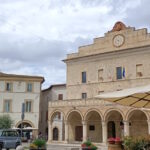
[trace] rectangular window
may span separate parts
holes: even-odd
[[[95,126],[94,125],[90,125],[89,128],[90,131],[94,131],[95,130]]]
[[[86,99],[87,97],[87,93],[82,93],[82,99]]]
[[[98,94],[100,94],[104,93],[104,91],[98,91]]]
[[[86,72],[82,72],[82,83],[86,83]]]
[[[99,69],[98,72],[98,81],[103,81],[103,69]]]
[[[117,74],[117,79],[122,79],[122,67],[118,67],[116,68]]]
[[[121,79],[125,78],[125,68],[123,67],[116,67],[116,77],[117,79]]]
[[[11,112],[11,100],[4,100],[4,112],[8,112],[7,113]]]
[[[58,100],[63,100],[63,94],[58,94]]]
[[[33,88],[33,84],[31,83],[27,83],[27,92],[32,92]]]
[[[12,91],[12,83],[7,82],[6,85],[6,91]]]
[[[25,104],[25,112],[32,112],[32,101],[26,101]]]
[[[136,67],[136,77],[142,77],[143,75],[143,65],[141,64],[137,64]]]

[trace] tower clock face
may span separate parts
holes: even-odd
[[[120,35],[116,35],[113,39],[113,42],[114,46],[119,47],[123,45],[124,43],[125,38],[124,37],[123,35],[119,34]]]

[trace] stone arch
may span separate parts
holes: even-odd
[[[23,122],[23,123],[27,123],[31,125],[32,128],[35,128],[35,126],[31,121],[27,120],[23,120]],[[22,123],[22,121],[20,121],[14,126],[17,127]]]
[[[105,112],[104,119],[106,121],[107,125],[107,136],[108,138],[112,137],[116,138],[114,137],[123,137],[123,124],[124,116],[123,112],[119,109],[114,108],[112,109],[113,108],[109,109]]]
[[[124,120],[125,120],[125,116],[123,112],[124,111],[119,110],[121,109],[115,108],[111,108],[107,110],[104,114],[104,121],[106,121],[109,113],[112,111],[115,111],[120,113],[123,119]]]
[[[68,120],[69,115],[73,112],[76,112],[80,114],[82,121],[84,118],[80,110],[76,109],[75,110],[71,110],[66,114],[65,119],[67,122]]]
[[[64,116],[65,118],[64,112],[60,109],[55,109],[51,114],[50,112],[49,119],[52,125],[52,137],[53,135],[53,129],[56,128],[58,129],[58,140],[64,140],[64,130],[65,132],[64,125]]]
[[[66,120],[68,123],[68,129],[69,135],[68,134],[69,138],[68,136],[69,142],[79,141],[82,141],[83,135],[83,127],[82,125],[83,117],[82,113],[78,110],[71,110],[71,112],[70,110],[66,116]]]
[[[102,141],[102,119],[103,121],[102,115],[99,110],[92,108],[93,109],[89,109],[86,113],[84,117],[85,122],[87,125],[87,139],[93,142],[97,143],[101,143]]]
[[[134,111],[138,110],[144,113],[147,118],[147,120],[150,120],[150,118],[147,112],[143,110],[137,108],[133,108],[131,109],[126,113],[125,120],[127,120],[127,122]]]
[[[140,109],[135,109],[137,108],[133,109],[132,109],[128,111],[126,118],[129,123],[130,127],[129,125],[129,130],[130,136],[134,136],[135,137],[140,136],[144,136],[148,135],[148,124],[147,120],[149,119],[148,116],[148,114],[144,111]]]
[[[65,116],[64,112],[60,109],[58,109],[54,110],[54,111],[50,113],[49,118],[50,121],[52,121],[52,119],[54,115],[54,114],[58,112],[63,114],[63,117],[65,117]]]
[[[89,113],[94,111],[98,113],[102,120],[103,120],[103,118],[102,114],[99,110],[95,108],[91,108],[90,110],[89,108],[85,114],[83,119],[86,120],[87,117]]]

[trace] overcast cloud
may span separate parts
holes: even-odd
[[[43,86],[44,89],[52,84],[65,83],[66,81],[66,69],[65,65],[61,60],[65,58],[67,53],[77,52],[79,46],[80,46],[92,43],[93,38],[103,36],[107,31],[111,30],[116,21],[123,21],[128,26],[133,26],[137,28],[145,27],[149,29],[150,25],[150,0],[0,0],[0,70],[1,72],[18,74],[39,75],[44,76],[45,80],[46,80]]]

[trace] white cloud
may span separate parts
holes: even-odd
[[[2,63],[0,65],[0,70],[9,73],[27,74],[42,75],[46,78],[45,86],[49,86],[48,84],[63,82],[65,82],[65,64],[61,60],[65,58],[67,53],[75,52],[79,46],[91,43],[94,37],[103,36],[103,34],[112,28],[115,22],[119,20],[123,20],[128,25],[133,25],[139,27],[144,26],[144,24],[148,25],[149,21],[149,13],[150,15],[149,7],[150,1],[148,0],[101,0],[31,0],[0,0],[0,59]]]

